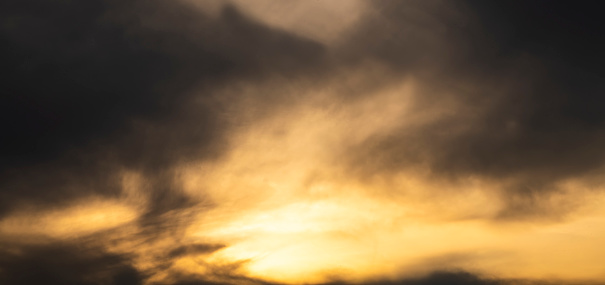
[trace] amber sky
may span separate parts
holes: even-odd
[[[305,284],[428,285],[605,284],[605,21],[598,1],[510,0],[6,0],[0,2],[0,56],[6,74],[1,80],[0,127],[0,284],[94,285]]]

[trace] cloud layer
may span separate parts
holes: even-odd
[[[276,269],[287,263],[298,276],[314,273],[319,277],[294,281],[324,283],[338,262],[350,260],[333,279],[366,284],[541,284],[540,274],[503,260],[504,268],[527,275],[488,278],[472,270],[486,272],[499,267],[498,250],[527,261],[546,259],[550,251],[536,246],[537,237],[549,236],[553,245],[569,245],[578,240],[602,241],[601,232],[586,232],[587,225],[600,225],[602,214],[587,200],[599,201],[605,156],[601,148],[605,140],[603,104],[603,25],[596,2],[573,4],[560,1],[355,1],[347,7],[355,16],[335,22],[322,33],[310,27],[328,25],[337,5],[283,6],[265,1],[252,4],[222,2],[218,14],[203,10],[216,6],[206,1],[71,1],[11,0],[0,3],[0,55],[10,73],[3,78],[3,102],[0,106],[0,242],[0,284],[282,284]],[[379,266],[366,260],[370,241],[390,247],[400,240],[417,242],[423,253],[401,247],[384,253]],[[568,268],[570,278],[596,278],[598,270],[593,254],[569,255],[587,263]],[[422,277],[412,277],[412,259],[425,260],[429,256],[451,256],[459,251],[463,257],[440,264],[416,266]],[[440,247],[438,234],[450,233],[462,249]],[[520,234],[505,223],[537,223],[542,227]],[[473,265],[473,251],[487,251],[485,267]],[[549,234],[556,223],[576,236]],[[464,241],[465,234],[482,238],[478,249]],[[262,10],[291,9],[282,17]],[[304,24],[314,10],[322,21]],[[518,239],[517,248],[507,243],[509,235]],[[542,272],[557,271],[555,262]],[[311,256],[326,250],[321,261]],[[501,235],[490,232],[489,227],[499,227]],[[431,237],[423,241],[410,232]],[[585,276],[573,270],[585,266]],[[307,262],[307,268],[291,260]]]

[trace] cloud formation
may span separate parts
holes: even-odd
[[[341,273],[333,284],[541,284],[541,276],[564,269],[566,278],[598,278],[597,251],[558,255],[535,242],[543,238],[552,247],[590,240],[598,244],[605,233],[585,230],[601,226],[603,214],[587,200],[600,201],[605,141],[603,103],[603,25],[596,2],[435,0],[426,1],[358,0],[345,7],[355,16],[334,22],[322,32],[313,27],[329,24],[337,4],[280,5],[258,0],[257,5],[223,1],[217,14],[204,10],[217,6],[207,1],[9,0],[0,4],[0,55],[10,73],[3,80],[3,96],[0,108],[0,242],[0,284],[240,284],[325,283],[332,271]],[[521,233],[502,223],[549,222]],[[301,10],[279,15],[255,7]],[[488,278],[471,272],[501,273],[506,269],[513,274]],[[301,23],[316,10],[323,20]],[[525,266],[547,260],[543,271]],[[427,274],[422,277],[408,277],[416,269]],[[431,259],[426,257],[443,256],[457,258]]]
[[[479,177],[509,182],[501,189],[510,197],[511,211],[502,212],[503,217],[520,213],[526,208],[541,208],[533,203],[536,197],[560,190],[558,183],[567,179],[582,177],[598,180],[603,164],[603,157],[598,150],[603,141],[603,118],[595,108],[603,103],[598,95],[603,93],[602,74],[591,65],[598,56],[593,49],[602,45],[598,32],[602,27],[590,4],[572,8],[560,2],[532,2],[500,1],[485,3],[478,1],[444,1],[412,2],[374,1],[376,13],[380,15],[363,24],[353,41],[357,43],[352,52],[381,61],[395,70],[423,83],[411,112],[424,113],[437,112],[436,116],[416,127],[396,130],[371,138],[352,148],[352,165],[363,173],[376,174],[426,166],[438,178],[453,179]]]
[[[5,81],[6,96],[2,112],[3,129],[2,156],[4,212],[20,199],[54,203],[68,196],[114,193],[113,176],[119,167],[140,169],[155,173],[163,171],[179,160],[216,157],[221,151],[221,138],[227,124],[224,113],[229,103],[227,98],[214,98],[212,89],[232,79],[261,78],[275,74],[294,76],[322,56],[322,49],[320,45],[261,25],[242,16],[234,7],[227,6],[219,19],[209,19],[183,4],[160,1],[129,1],[122,3],[107,1],[80,2],[48,1],[9,1],[3,5],[3,39],[6,43],[2,54],[12,72]],[[157,181],[158,187],[168,187],[169,181]]]

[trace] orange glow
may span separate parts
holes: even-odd
[[[120,229],[118,243],[106,247],[113,252],[136,253],[135,262],[140,269],[153,270],[162,264],[161,255],[182,244],[193,243],[225,244],[224,248],[209,252],[175,257],[170,270],[195,274],[208,274],[228,268],[252,277],[295,284],[322,282],[338,279],[358,281],[374,278],[410,276],[440,269],[463,269],[505,278],[537,278],[592,279],[604,277],[600,261],[605,253],[605,211],[601,206],[605,198],[584,190],[582,181],[568,181],[561,187],[589,197],[583,207],[566,220],[555,223],[494,222],[493,215],[503,207],[498,191],[502,183],[470,177],[454,185],[429,179],[424,169],[413,169],[368,180],[352,179],[339,164],[339,149],[377,134],[386,133],[395,128],[404,130],[429,122],[448,110],[436,109],[420,113],[413,110],[414,81],[405,81],[401,85],[383,89],[370,100],[360,100],[340,105],[322,98],[334,89],[316,90],[308,101],[231,134],[232,148],[227,156],[217,161],[181,165],[176,171],[184,193],[207,202],[187,213],[169,212],[177,222],[189,214],[194,217],[191,223],[186,223],[183,236],[161,236],[149,243],[142,243],[136,236],[136,222],[148,200],[146,178],[140,173],[125,170],[122,177],[123,193],[119,202],[112,200],[81,201],[68,208],[46,212],[22,211],[0,221],[0,230],[13,236],[45,236],[58,239],[78,237],[114,228]],[[149,282],[168,282],[168,271],[155,274]],[[551,198],[554,202],[568,198],[564,192]]]
[[[54,238],[68,238],[86,235],[96,232],[121,226],[131,222],[137,218],[137,212],[127,205],[116,201],[106,200],[93,200],[91,201],[79,201],[79,203],[75,203],[70,207],[58,210],[40,211],[23,211],[10,216],[0,221],[0,232],[13,236],[32,235],[48,236]]]
[[[603,273],[597,261],[603,253],[598,245],[605,239],[605,231],[595,230],[605,228],[602,210],[585,208],[584,215],[559,224],[535,224],[520,222],[493,222],[492,218],[503,206],[497,190],[501,185],[496,182],[471,178],[456,185],[448,185],[426,178],[421,168],[370,181],[358,181],[344,175],[338,167],[337,158],[339,147],[391,129],[422,124],[441,114],[442,110],[432,110],[421,114],[410,111],[410,94],[414,92],[413,82],[406,83],[376,95],[372,101],[360,101],[333,109],[320,108],[315,103],[299,106],[233,135],[235,147],[225,159],[215,162],[184,166],[181,170],[185,192],[210,199],[216,206],[200,215],[196,223],[189,228],[187,235],[194,239],[226,242],[229,246],[213,255],[214,259],[245,263],[244,267],[251,276],[288,283],[323,282],[336,278],[357,281],[385,276],[396,277],[423,273],[438,269],[462,269],[511,278],[563,278],[580,279],[601,278]],[[569,183],[574,190],[583,189],[580,183]],[[316,94],[320,103],[323,95],[321,91]],[[551,199],[567,199],[564,194]],[[439,193],[439,199],[433,199],[434,193]],[[576,233],[569,236],[565,231]]]

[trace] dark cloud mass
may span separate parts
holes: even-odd
[[[3,80],[2,128],[3,138],[1,147],[2,193],[4,197],[1,209],[9,208],[13,199],[34,199],[41,197],[54,203],[65,195],[80,195],[71,191],[59,190],[69,188],[91,188],[95,192],[112,192],[110,179],[117,166],[155,171],[163,170],[173,162],[184,158],[216,156],[224,126],[220,116],[222,107],[212,97],[212,87],[236,76],[241,79],[287,73],[292,76],[321,57],[322,49],[320,45],[263,26],[245,18],[233,7],[226,7],[219,19],[209,19],[181,3],[162,1],[7,1],[2,4],[2,55],[10,72]]]
[[[184,241],[184,227],[194,219],[185,212],[195,205],[209,206],[181,191],[177,167],[182,163],[218,160],[233,147],[227,137],[235,130],[306,99],[273,92],[256,92],[250,97],[218,91],[227,86],[267,84],[273,80],[309,89],[325,83],[347,70],[363,69],[369,61],[387,70],[378,75],[369,73],[359,82],[341,84],[351,91],[331,95],[344,104],[373,96],[373,91],[411,79],[419,83],[410,114],[437,113],[430,121],[374,135],[342,147],[343,157],[337,164],[344,167],[350,179],[393,175],[410,170],[427,169],[431,178],[452,183],[472,177],[501,182],[500,193],[506,206],[491,219],[520,219],[565,212],[567,208],[547,198],[559,192],[562,180],[581,178],[598,186],[605,162],[605,72],[605,23],[598,1],[495,0],[410,1],[378,0],[364,2],[364,16],[351,27],[342,41],[325,45],[269,26],[245,14],[236,4],[226,4],[216,17],[202,12],[185,2],[154,0],[5,0],[0,3],[0,56],[4,70],[0,108],[0,219],[24,209],[60,209],[86,197],[121,198],[123,194],[123,172],[130,171],[142,174],[145,182],[142,214],[133,222],[114,231],[136,228],[114,243],[129,242],[142,246],[172,240],[174,244],[149,254],[118,254],[97,242],[106,239],[93,234],[81,239],[25,244],[11,240],[0,246],[0,284],[152,284],[154,275],[166,274],[172,284],[275,284],[248,276],[234,263],[213,267],[203,258],[229,246],[224,244]],[[466,285],[543,284],[537,281],[488,278],[462,271],[433,273],[423,277],[359,283],[381,285]],[[178,272],[172,265],[181,258],[192,258],[208,271],[199,275]],[[151,271],[137,268],[135,259],[150,255]],[[254,115],[245,122],[234,121],[242,110],[233,108],[236,103]]]
[[[603,125],[605,117],[601,111],[605,88],[601,66],[604,22],[598,13],[597,1],[573,3],[566,1],[431,1],[420,3],[413,1],[412,7],[425,13],[413,18],[400,16],[411,12],[409,2],[375,1],[376,10],[382,16],[363,29],[355,41],[369,44],[355,47],[363,54],[369,54],[398,70],[428,83],[417,102],[419,113],[438,108],[451,109],[446,115],[411,132],[390,133],[370,139],[351,152],[360,154],[353,163],[372,173],[390,172],[427,165],[437,177],[462,178],[476,176],[497,179],[512,179],[516,181],[505,188],[516,195],[527,195],[523,202],[529,201],[536,192],[551,192],[557,189],[556,183],[568,178],[587,176],[598,177],[605,158],[600,150],[604,138]],[[463,107],[451,103],[451,93]],[[435,4],[439,9],[426,9]]]
[[[0,214],[5,215],[27,204],[42,208],[60,209],[76,199],[95,195],[118,197],[121,191],[119,173],[124,170],[141,171],[149,180],[147,213],[141,217],[142,235],[149,241],[166,236],[161,231],[173,233],[184,222],[182,216],[175,220],[162,214],[169,211],[190,206],[195,202],[175,188],[170,168],[177,162],[218,157],[224,144],[222,136],[228,120],[222,118],[230,99],[214,97],[213,90],[231,80],[259,80],[274,75],[294,77],[307,70],[322,57],[322,45],[265,26],[247,18],[232,6],[226,6],[218,18],[208,18],[188,5],[175,1],[33,1],[4,1],[0,4],[2,61],[8,73],[2,79],[0,162]],[[141,284],[143,277],[120,256],[100,251],[81,250],[69,245],[43,245],[9,250],[2,255],[2,284]],[[215,250],[216,246],[194,245],[179,246],[167,255],[165,264],[172,258]]]

